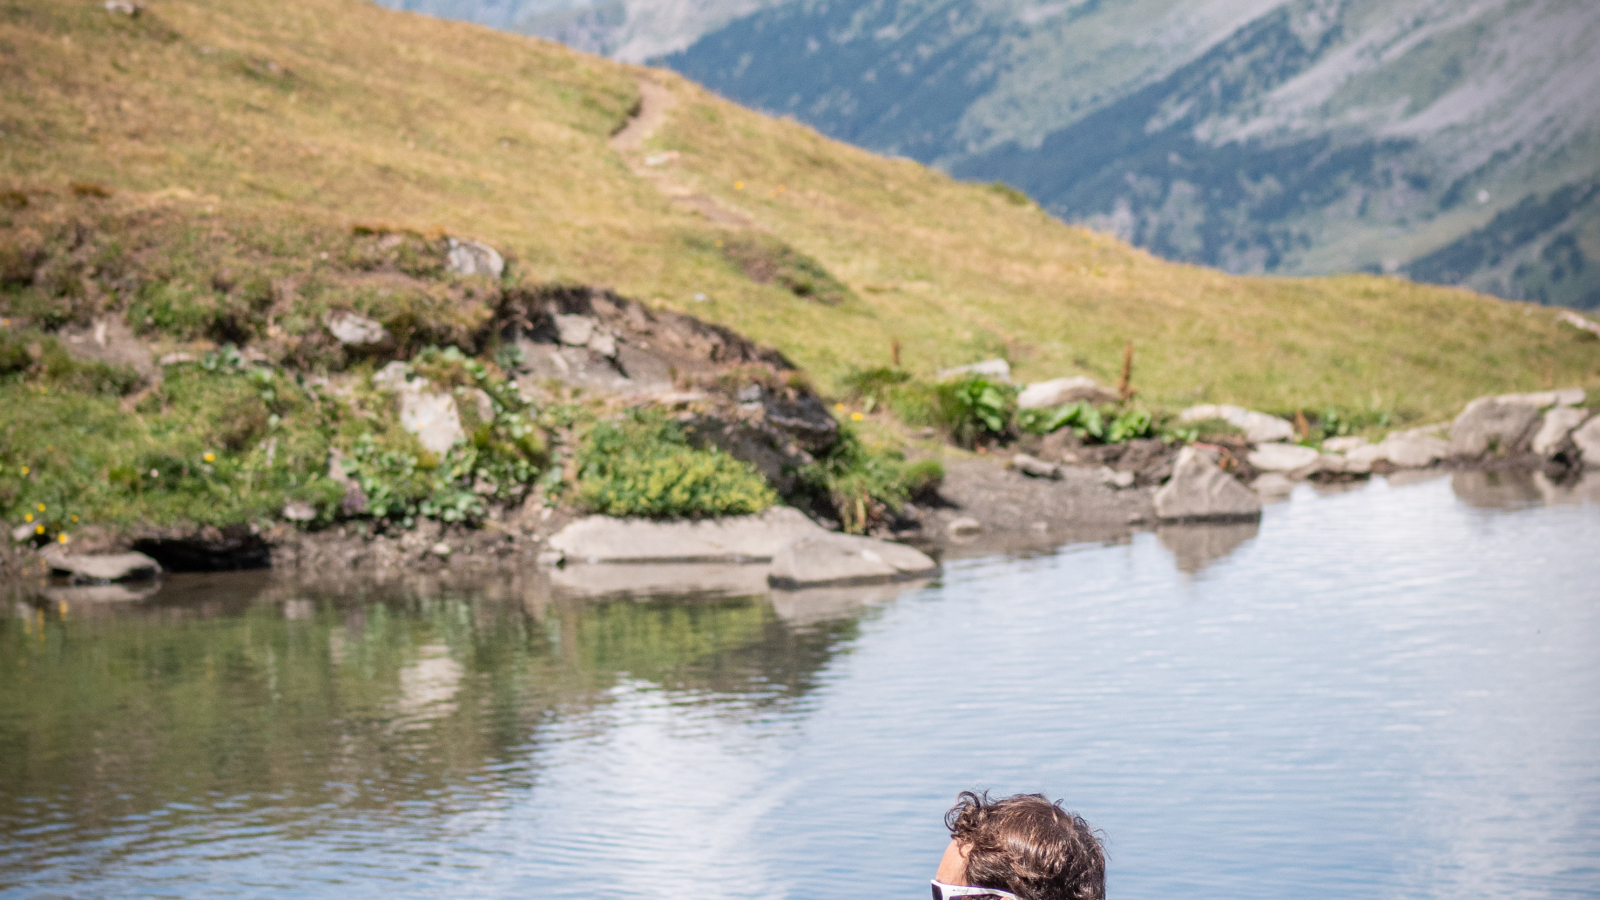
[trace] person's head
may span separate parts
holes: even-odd
[[[1023,900],[1104,900],[1105,858],[1100,842],[1083,819],[1038,794],[1019,795],[991,801],[987,794],[962,793],[944,818],[952,838],[936,873],[935,882],[1004,890]]]

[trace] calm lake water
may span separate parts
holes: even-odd
[[[1537,484],[1477,477],[1318,495],[1307,487],[1255,526],[1137,533],[1129,541],[951,560],[939,581],[894,592],[587,600],[515,579],[466,590],[424,585],[369,591],[305,590],[253,576],[173,578],[148,598],[111,602],[64,594],[0,618],[0,897],[246,897],[921,898],[945,841],[940,815],[962,788],[1059,796],[1106,834],[1113,898],[1555,897],[1600,895],[1600,505],[1570,497],[1546,506]]]

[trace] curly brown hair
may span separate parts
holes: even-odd
[[[1018,795],[992,801],[986,793],[962,792],[944,819],[953,839],[964,849],[966,860],[965,883],[972,886],[996,888],[1011,892],[1022,900],[1104,900],[1105,856],[1101,842],[1085,820],[1039,794]]]

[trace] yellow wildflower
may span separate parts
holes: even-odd
[[[64,544],[68,543],[69,538],[67,534],[63,533],[58,535],[58,543]]]
[[[21,474],[25,476],[30,473],[30,468],[25,465],[21,467]]]
[[[215,459],[214,453],[206,453],[203,458],[204,462],[209,463],[213,462]]]
[[[836,412],[844,412],[845,407],[843,403],[836,403],[834,408]]]
[[[734,182],[734,186],[735,190],[744,190],[745,184],[742,180]]]
[[[79,517],[74,514],[70,516],[70,520],[75,523],[79,521]]]
[[[851,414],[852,421],[862,421],[864,418],[863,414],[859,412],[856,412]]]
[[[35,533],[41,535],[45,533],[45,528],[43,524],[40,524],[35,527]]]
[[[40,512],[46,511],[46,505],[40,502],[37,506],[37,510]]]
[[[34,518],[33,514],[30,512],[25,515],[25,522],[31,523]]]

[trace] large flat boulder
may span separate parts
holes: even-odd
[[[142,553],[130,552],[111,554],[72,554],[52,547],[42,555],[53,574],[68,576],[72,581],[82,583],[106,583],[155,577],[163,570],[156,560]]]
[[[1525,450],[1539,423],[1542,397],[1508,395],[1503,397],[1481,397],[1470,402],[1452,424],[1449,433],[1450,455],[1459,458],[1481,457],[1492,452],[1507,454]]]
[[[1533,452],[1548,458],[1554,456],[1566,445],[1569,435],[1588,418],[1590,411],[1568,407],[1557,407],[1546,412],[1531,441],[1530,448]]]
[[[869,538],[824,532],[795,540],[781,549],[773,560],[768,579],[771,586],[787,589],[821,585],[860,584],[896,581],[930,575],[938,570],[938,564],[924,553],[907,546]]]
[[[1177,457],[1172,478],[1157,492],[1154,499],[1157,516],[1166,521],[1193,521],[1247,519],[1260,517],[1262,506],[1260,496],[1220,469],[1211,456],[1194,447],[1185,447]]]
[[[828,533],[795,509],[776,506],[759,515],[703,520],[660,521],[637,518],[618,518],[595,515],[573,521],[550,539],[548,547],[572,562],[609,563],[666,562],[756,562],[772,560],[781,548],[799,538]]]
[[[1293,425],[1281,418],[1231,405],[1206,404],[1185,409],[1180,415],[1181,421],[1201,421],[1209,419],[1221,419],[1242,430],[1249,441],[1257,444],[1269,442],[1290,440],[1294,435]]]
[[[1061,378],[1027,385],[1018,395],[1017,404],[1022,410],[1050,408],[1080,401],[1088,401],[1093,404],[1112,403],[1119,399],[1116,393],[1100,386],[1090,378],[1080,377]]]

